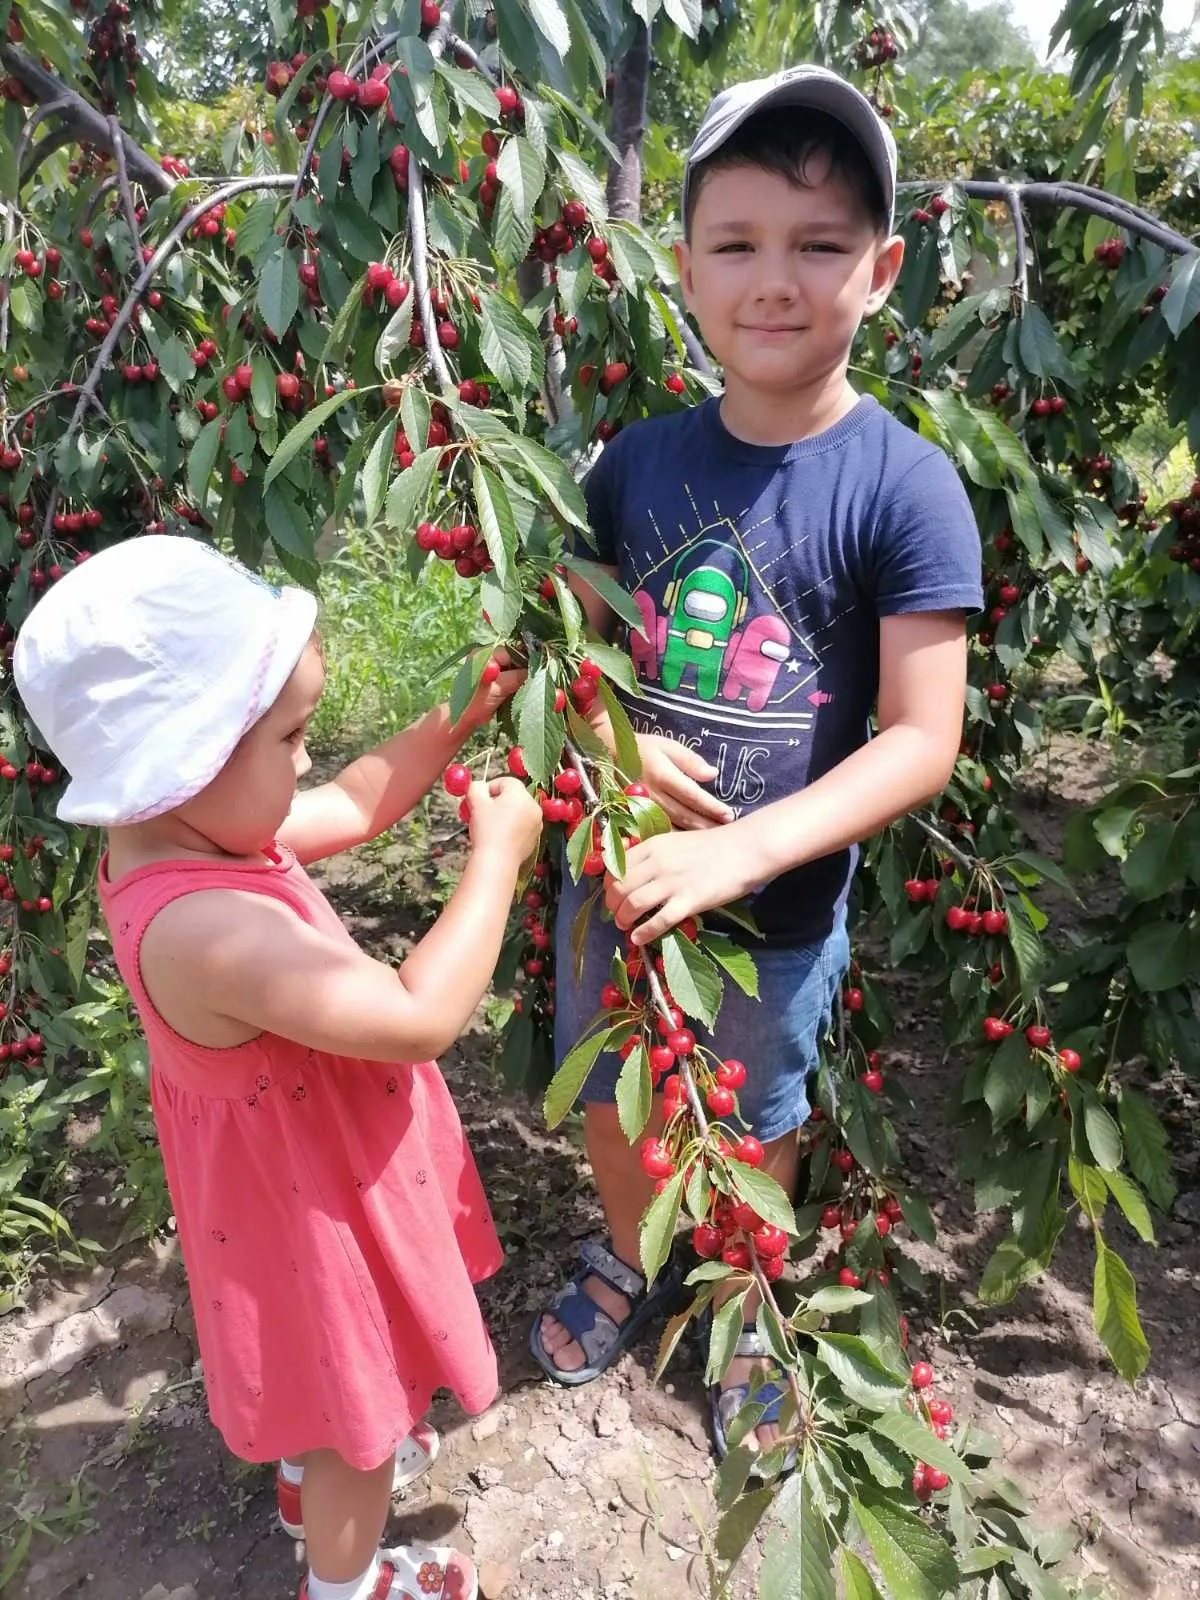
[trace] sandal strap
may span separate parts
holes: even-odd
[[[582,1288],[584,1273],[582,1272],[562,1288],[551,1303],[550,1312],[579,1344],[591,1365],[601,1361],[610,1353],[621,1337],[621,1328]]]
[[[768,1358],[772,1356],[771,1350],[759,1333],[756,1324],[745,1325],[735,1347],[735,1357],[750,1358]]]
[[[629,1298],[637,1298],[644,1294],[647,1286],[644,1277],[598,1242],[593,1240],[587,1240],[581,1245],[580,1258],[591,1273],[600,1278],[617,1292]]]

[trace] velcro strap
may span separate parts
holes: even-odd
[[[584,1241],[580,1251],[581,1259],[590,1270],[616,1291],[628,1297],[637,1297],[644,1293],[646,1286],[644,1278],[596,1241]]]

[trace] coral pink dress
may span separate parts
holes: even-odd
[[[190,1287],[212,1419],[235,1455],[255,1463],[327,1446],[364,1471],[381,1463],[422,1417],[436,1388],[449,1387],[469,1414],[485,1410],[497,1391],[497,1365],[472,1285],[500,1266],[503,1254],[455,1106],[436,1063],[387,1064],[323,1053],[269,1034],[232,1048],[210,1048],[183,1039],[158,1015],[141,982],[138,953],[145,930],[161,908],[182,895],[211,888],[250,891],[282,901],[306,922],[341,940],[352,937],[288,849],[277,847],[278,861],[214,863],[185,860],[151,864],[111,884],[103,861],[99,888],[119,968],[135,1000],[149,1045],[152,1103]]]

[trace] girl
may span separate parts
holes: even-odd
[[[324,685],[311,595],[271,586],[191,538],[147,535],[109,549],[71,572],[42,599],[21,631],[13,661],[17,686],[43,738],[72,776],[57,808],[62,819],[108,830],[99,888],[119,967],[139,1010],[149,1044],[153,1106],[190,1285],[212,1419],[235,1454],[254,1463],[287,1457],[310,1562],[301,1600],[473,1600],[478,1590],[472,1562],[449,1547],[379,1549],[401,1444],[406,1475],[432,1455],[428,1435],[408,1440],[439,1385],[476,1414],[495,1397],[498,1371],[472,1286],[499,1268],[501,1249],[455,1109],[433,1057],[454,1043],[488,986],[521,867],[538,840],[541,811],[519,783],[505,779],[470,787],[471,858],[445,912],[397,970],[361,953],[303,866],[379,835],[412,808],[465,740],[519,684],[520,674],[498,659],[457,725],[443,706],[316,788],[296,793],[309,765],[304,733]]]

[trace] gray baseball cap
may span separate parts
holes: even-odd
[[[747,119],[763,111],[783,106],[795,106],[821,112],[844,124],[859,143],[879,181],[891,229],[894,207],[898,151],[891,131],[869,101],[857,88],[835,73],[819,66],[806,64],[784,70],[765,78],[735,85],[712,99],[686,158],[683,186],[683,216],[687,213],[689,183],[695,166],[713,155]]]

